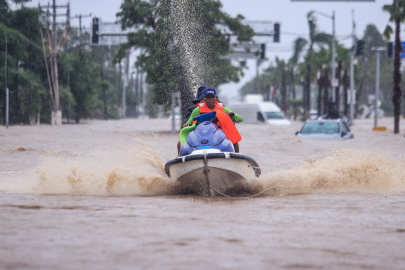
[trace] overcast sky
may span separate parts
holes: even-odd
[[[295,39],[300,36],[306,38],[308,35],[308,26],[306,18],[307,13],[312,10],[316,10],[331,15],[335,10],[336,22],[336,34],[339,41],[343,42],[348,48],[352,41],[346,37],[351,34],[352,9],[355,13],[356,31],[358,38],[362,38],[366,25],[373,24],[382,32],[388,23],[389,15],[381,10],[384,4],[391,4],[393,0],[377,0],[374,2],[353,2],[349,1],[341,2],[322,2],[318,1],[306,2],[291,2],[287,0],[222,0],[223,10],[233,16],[241,14],[248,20],[261,20],[277,22],[281,24],[281,39],[280,43],[273,43],[272,38],[266,40],[267,46],[266,57],[270,60],[262,65],[264,69],[277,56],[280,58],[288,59],[292,53],[292,44]],[[122,0],[70,0],[71,15],[92,13],[93,16],[100,17],[104,22],[117,20],[115,16],[119,10]],[[229,84],[220,86],[221,94],[233,99],[237,97],[237,91],[243,84],[251,79],[255,76],[255,60],[248,60],[249,70],[245,70],[245,76],[240,83]],[[318,15],[318,22],[319,30],[332,33],[332,20]],[[83,24],[90,28],[91,19],[83,19]],[[57,0],[57,4],[64,4],[68,1],[61,0]],[[71,25],[78,25],[78,20],[72,20]],[[34,6],[38,5],[38,1],[34,0],[30,5]],[[40,0],[41,5],[46,5],[49,1]]]

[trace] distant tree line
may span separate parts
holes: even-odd
[[[34,121],[39,115],[41,123],[50,123],[52,105],[44,56],[38,22],[38,9],[24,6],[29,0],[0,0],[0,63],[0,122],[5,123],[5,58],[6,36],[8,52],[7,57],[7,86],[10,92],[10,124],[27,124]],[[113,64],[113,59],[118,49],[117,47],[92,47],[87,44],[82,47],[82,54],[79,53],[79,44],[78,29],[72,27],[68,40],[58,58],[59,74],[60,100],[64,118],[69,118],[77,122],[85,118],[114,119],[119,118],[122,113],[122,78],[120,60]],[[139,102],[139,95],[132,91],[127,91],[127,107],[133,110]],[[89,40],[89,34],[84,31],[83,40]],[[10,9],[10,3],[18,4],[15,10]],[[58,35],[62,35],[62,29],[58,29]]]
[[[319,114],[327,112],[330,95],[332,71],[331,66],[331,50],[332,40],[331,35],[317,31],[316,17],[311,11],[307,16],[310,34],[308,38],[297,38],[294,42],[292,56],[287,60],[275,58],[263,72],[244,85],[240,90],[242,96],[251,93],[261,93],[266,100],[275,100],[284,112],[297,106],[297,92],[297,87],[302,91],[300,107],[307,114],[311,108],[317,109]],[[368,103],[368,95],[373,95],[375,91],[376,59],[376,52],[371,50],[372,47],[387,47],[387,41],[374,25],[367,25],[363,35],[360,39],[365,40],[364,54],[356,57],[354,74],[356,94],[355,112],[359,111],[360,105]],[[339,109],[347,115],[349,110],[347,97],[350,86],[350,50],[337,41],[336,46],[336,77],[339,86],[335,88],[337,105],[344,104]],[[392,102],[394,82],[393,78],[394,66],[394,60],[388,57],[385,51],[380,56],[380,93],[379,97],[382,101],[382,107],[387,115],[394,115],[394,107]],[[402,98],[402,114],[405,114],[405,100]],[[311,99],[315,94],[317,98],[312,104]],[[339,91],[342,91],[342,104],[340,100]],[[400,86],[404,89],[403,81]]]

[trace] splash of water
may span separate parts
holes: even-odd
[[[341,149],[334,151],[330,154],[320,159],[297,164],[288,169],[282,171],[266,174],[252,183],[254,192],[261,192],[266,190],[265,194],[274,194],[274,195],[307,193],[361,192],[381,193],[392,194],[405,192],[405,159],[392,156],[382,151],[378,152],[374,151],[354,151]]]
[[[61,157],[50,156],[37,168],[34,179],[30,179],[29,183],[18,184],[7,192],[20,193],[57,194],[110,195],[139,196],[184,194],[175,181],[166,177],[160,154],[155,145],[136,140],[133,144],[121,144],[120,147],[114,146],[114,150],[99,151],[85,156],[65,155]],[[287,169],[276,172],[266,173],[252,182],[246,190],[252,195],[259,193],[270,195],[359,192],[366,192],[386,194],[396,194],[405,192],[405,157],[399,158],[383,152],[369,151],[355,151],[342,149],[335,151],[319,159],[296,164]]]
[[[135,144],[122,144],[118,150],[112,151],[101,151],[85,157],[53,158],[46,159],[36,171],[37,180],[33,190],[38,193],[67,194],[106,195],[160,195],[170,193],[174,183],[164,174],[164,167],[161,161],[160,155],[155,146],[139,141]]]

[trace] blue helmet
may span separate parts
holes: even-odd
[[[204,97],[208,95],[218,96],[217,95],[216,90],[212,88],[206,88],[203,93],[203,95]]]

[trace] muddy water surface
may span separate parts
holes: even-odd
[[[253,184],[255,192],[265,191],[262,195],[248,199],[253,193],[234,198],[206,198],[178,194],[173,182],[163,174],[164,162],[175,157],[175,146],[179,137],[170,133],[170,121],[163,119],[154,120],[94,121],[78,125],[65,125],[58,128],[47,126],[34,127],[20,126],[0,130],[0,269],[128,269],[141,268],[174,269],[240,269],[251,268],[264,269],[275,268],[298,269],[405,269],[405,138],[401,135],[393,135],[390,129],[384,133],[371,133],[372,121],[358,120],[352,130],[356,136],[354,140],[328,142],[300,140],[293,135],[302,125],[296,122],[290,127],[275,127],[264,125],[238,125],[243,139],[240,144],[242,153],[252,156],[262,166],[263,176]],[[392,126],[392,119],[384,119],[381,125]]]

